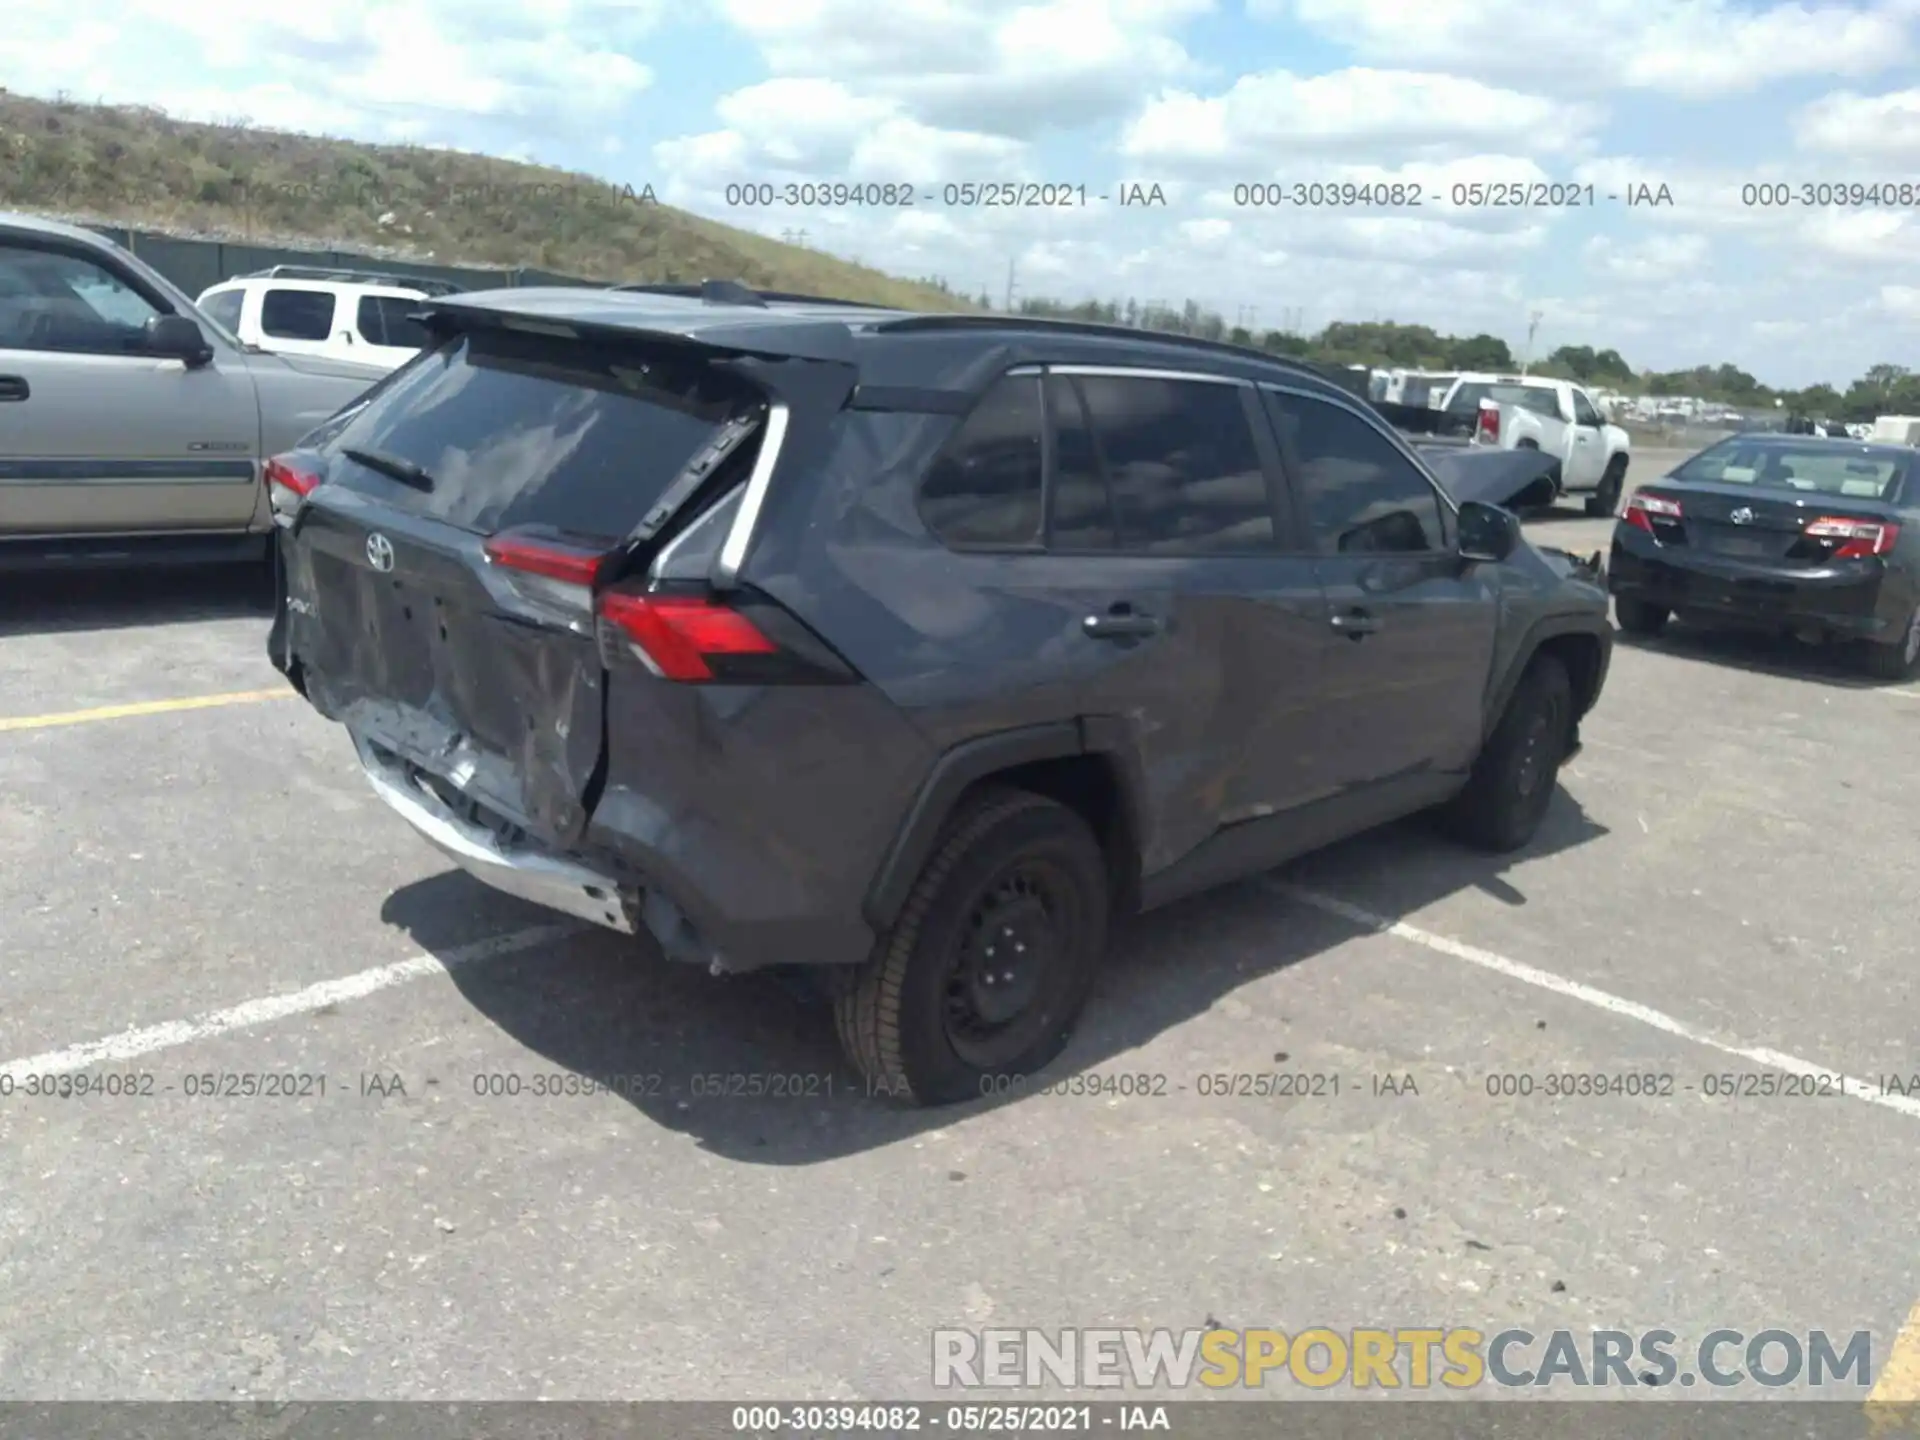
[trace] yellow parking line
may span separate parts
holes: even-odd
[[[1871,1435],[1920,1434],[1920,1303],[1916,1303],[1895,1338],[1866,1403]]]
[[[20,717],[0,717],[0,731],[22,731],[157,714],[161,714],[295,697],[296,692],[286,685],[276,688],[179,698],[100,707],[85,710]]]

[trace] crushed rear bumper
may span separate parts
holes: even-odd
[[[639,895],[609,877],[570,858],[551,852],[530,839],[510,839],[457,813],[451,806],[418,781],[405,762],[355,734],[354,740],[364,771],[375,793],[430,843],[469,874],[496,890],[626,934],[635,934]]]

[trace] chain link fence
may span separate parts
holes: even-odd
[[[442,281],[466,291],[535,285],[584,285],[602,288],[603,283],[526,267],[498,269],[436,265],[339,250],[306,250],[181,237],[96,224],[90,228],[132,252],[191,297],[217,283],[282,264],[332,269],[365,271],[398,277]]]

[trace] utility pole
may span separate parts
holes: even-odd
[[[1015,259],[1010,256],[1008,264],[1005,292],[1004,312],[1012,314],[1015,289]]]
[[[1542,311],[1536,309],[1530,312],[1526,346],[1520,373],[1523,377],[1528,374],[1533,355],[1535,336],[1543,315]]]

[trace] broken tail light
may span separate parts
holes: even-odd
[[[1861,559],[1882,556],[1890,552],[1897,540],[1900,528],[1897,523],[1865,520],[1846,517],[1821,517],[1807,523],[1803,532],[1808,538],[1837,542],[1829,559]]]
[[[1631,496],[1620,513],[1621,520],[1651,535],[1656,535],[1655,520],[1678,523],[1683,517],[1681,503],[1666,497],[1639,492]]]
[[[284,454],[267,459],[263,471],[263,479],[267,490],[270,510],[275,524],[282,526],[290,524],[294,515],[307,498],[322,482],[323,477],[311,464],[290,454]]]
[[[1500,439],[1500,413],[1498,403],[1490,400],[1481,400],[1477,416],[1475,434],[1475,443],[1498,444]]]
[[[594,612],[594,588],[610,550],[608,543],[541,527],[526,527],[487,537],[482,547],[488,563],[526,600],[568,622],[575,630],[588,631],[592,627]]]

